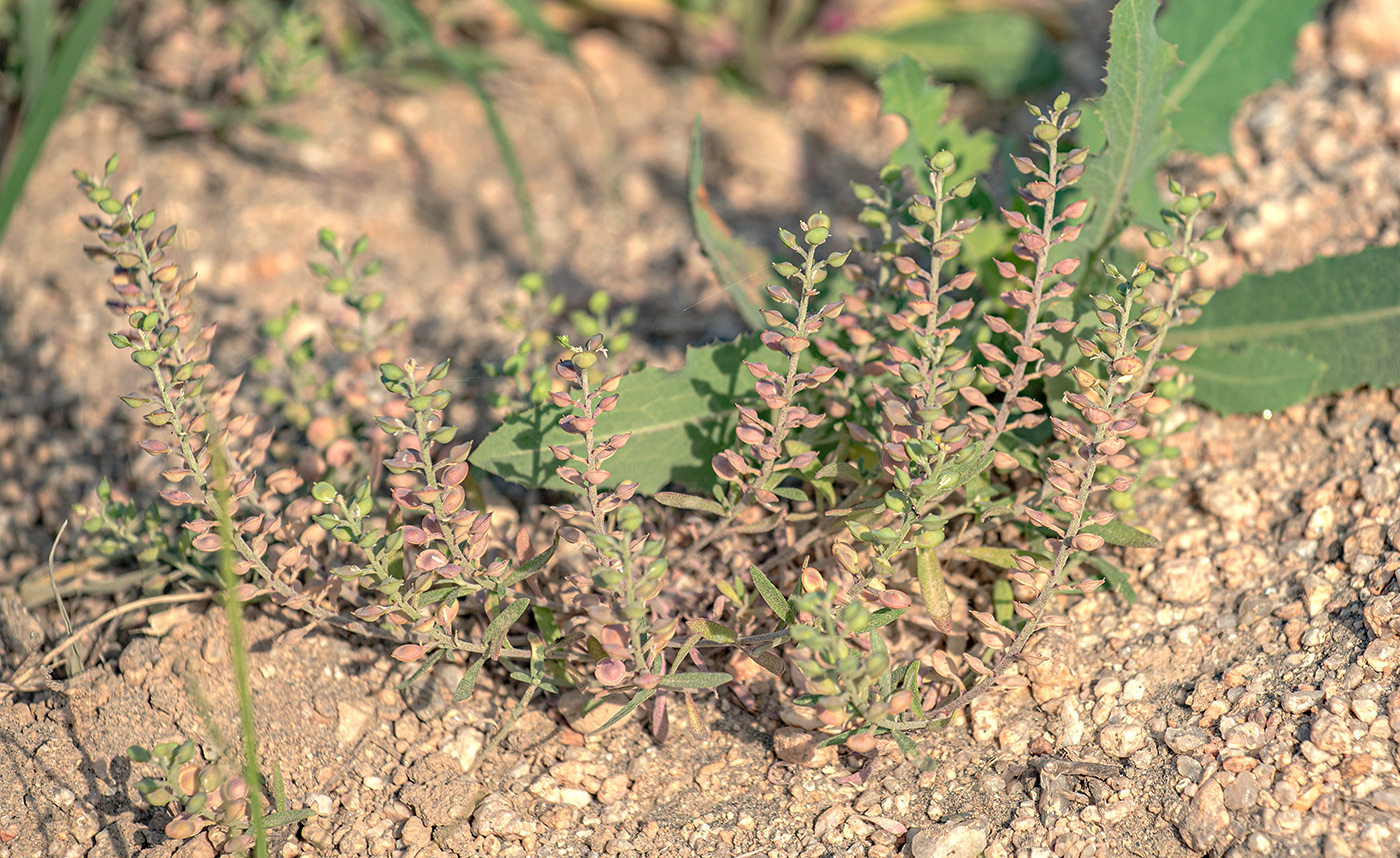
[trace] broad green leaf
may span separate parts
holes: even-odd
[[[901,116],[909,127],[909,137],[891,154],[891,162],[910,169],[922,187],[927,186],[925,159],[945,148],[955,156],[959,166],[950,180],[953,184],[984,173],[991,164],[997,149],[997,138],[990,132],[982,129],[970,135],[957,118],[945,119],[952,86],[930,86],[926,72],[916,61],[905,56],[898,59],[877,81],[882,97],[881,114]]]
[[[773,271],[771,254],[735,235],[711,205],[703,180],[701,120],[698,115],[694,121],[688,172],[688,201],[692,224],[703,253],[710,262],[717,278],[733,302],[737,311],[752,330],[763,330],[767,327],[760,313],[766,286],[770,284],[783,285],[783,280]]]
[[[1322,395],[1366,385],[1377,388],[1400,385],[1400,290],[1395,282],[1400,266],[1400,247],[1371,248],[1350,256],[1322,258],[1295,270],[1268,275],[1246,274],[1234,288],[1216,294],[1198,322],[1174,332],[1169,342],[1184,342],[1217,349],[1269,349],[1277,358],[1272,367],[1245,351],[1251,363],[1241,365],[1277,381],[1279,359],[1287,358],[1292,366],[1284,371],[1301,381],[1307,371],[1326,366],[1306,395]],[[1219,411],[1237,411],[1262,407],[1279,408],[1291,403],[1284,401],[1265,405],[1243,398],[1238,387],[1225,388],[1232,396],[1222,400],[1205,398],[1214,393],[1203,377],[1196,383],[1198,401]],[[1311,357],[1311,365],[1288,356],[1290,351]],[[1189,371],[1196,374],[1199,354],[1186,364]],[[1296,395],[1303,391],[1300,383],[1293,388]]]
[[[1057,63],[1045,46],[1044,30],[1032,16],[1009,9],[959,10],[943,4],[925,4],[929,11],[918,18],[809,38],[805,44],[806,52],[824,62],[848,63],[871,74],[903,55],[908,55],[939,78],[950,81],[969,81],[977,84],[993,96],[1001,99],[1027,87],[1046,83],[1054,77]]]
[[[1108,544],[1125,547],[1144,548],[1153,548],[1160,547],[1160,541],[1150,534],[1126,524],[1115,518],[1106,525],[1088,525],[1082,528],[1083,532],[1097,535],[1103,538]]]
[[[635,480],[644,494],[653,494],[672,481],[699,492],[708,492],[717,480],[711,466],[712,457],[732,442],[736,403],[757,399],[750,375],[742,360],[762,361],[776,369],[786,370],[786,359],[760,345],[755,335],[731,342],[687,349],[685,367],[674,372],[650,367],[620,380],[617,408],[600,416],[594,435],[602,441],[614,433],[632,432],[631,440],[606,464],[613,476],[606,486],[614,486],[623,479]],[[505,479],[529,487],[573,490],[554,475],[557,464],[547,445],[566,445],[581,453],[582,438],[564,432],[557,424],[566,411],[549,403],[512,415],[472,452],[473,463]]]
[[[1208,346],[1201,346],[1186,365],[1193,378],[1191,398],[1223,415],[1280,410],[1313,397],[1327,368],[1326,364],[1298,350],[1258,344],[1247,344],[1237,349]]]
[[[1085,112],[1080,129],[1080,140],[1092,154],[1078,188],[1091,199],[1091,214],[1079,238],[1056,253],[1056,259],[1068,256],[1094,257],[1119,234],[1128,215],[1127,204],[1130,193],[1144,179],[1150,176],[1170,147],[1172,138],[1168,118],[1170,106],[1164,93],[1179,65],[1174,48],[1159,37],[1154,21],[1160,0],[1121,0],[1114,9],[1110,31],[1110,46],[1103,95],[1090,101],[1091,110]]]
[[[1290,78],[1299,28],[1315,16],[1322,0],[1172,0],[1157,22],[1162,39],[1176,45],[1179,58],[1186,64],[1174,78],[1166,94],[1168,104],[1181,112],[1174,114],[1172,122],[1182,147],[1208,154],[1230,152],[1229,127],[1242,102],[1248,95]]]

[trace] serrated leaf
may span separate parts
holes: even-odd
[[[947,4],[920,4],[921,15],[890,20],[828,36],[812,36],[803,46],[809,54],[827,63],[849,63],[872,74],[905,54],[941,79],[976,83],[994,97],[1003,98],[1022,88],[1052,79],[1056,70],[1055,58],[1044,48],[1044,32],[1038,22],[1028,14],[1010,8],[961,10]]]
[[[1238,349],[1201,346],[1186,365],[1193,378],[1193,400],[1223,415],[1279,410],[1313,397],[1327,368],[1326,364],[1298,350],[1278,348],[1270,345],[1250,344]]]
[[[785,371],[786,359],[762,346],[753,335],[730,342],[687,349],[685,366],[674,372],[651,367],[625,377],[619,383],[617,408],[599,416],[594,437],[606,438],[615,433],[632,432],[631,440],[606,463],[613,476],[604,486],[612,487],[625,478],[637,481],[642,494],[653,494],[672,481],[704,494],[718,481],[710,464],[713,456],[732,442],[736,403],[757,400],[744,360],[760,361]],[[557,421],[567,412],[549,403],[512,415],[472,452],[472,463],[522,486],[576,491],[555,476],[556,462],[547,445],[570,445],[581,449],[581,439],[560,429]]]
[[[1109,544],[1122,547],[1143,548],[1155,548],[1160,547],[1160,541],[1150,534],[1126,524],[1117,518],[1104,525],[1088,525],[1082,528],[1083,532],[1097,535],[1101,537]]]
[[[1400,290],[1395,287],[1395,272],[1400,269],[1400,247],[1370,248],[1349,256],[1321,258],[1294,271],[1243,276],[1235,287],[1216,294],[1197,323],[1174,331],[1168,342],[1182,342],[1220,349],[1250,346],[1301,353],[1326,366],[1307,394],[1322,395],[1366,385],[1379,389],[1400,384]],[[1197,384],[1197,400],[1217,410],[1245,411],[1242,405],[1259,406],[1234,399],[1208,399],[1214,393],[1207,384],[1203,392],[1201,380]],[[1289,358],[1291,375],[1302,376],[1306,365]],[[1186,366],[1195,374],[1198,354]]]
[[[1176,74],[1166,94],[1168,105],[1181,111],[1173,116],[1172,124],[1182,147],[1208,154],[1230,152],[1229,128],[1244,98],[1291,76],[1298,30],[1315,16],[1322,0],[1172,0],[1156,23],[1162,38],[1176,46],[1178,57],[1186,64]]]
[[[782,286],[783,282],[772,269],[772,255],[736,236],[711,205],[703,180],[701,120],[698,114],[694,121],[687,179],[689,209],[693,228],[703,253],[709,261],[720,284],[733,302],[737,311],[752,330],[761,331],[767,327],[760,313],[765,287],[771,283]]]
[[[662,688],[692,690],[714,688],[724,685],[732,681],[733,677],[725,672],[690,672],[686,673],[671,674],[660,677],[657,685]]]
[[[981,174],[990,166],[997,149],[997,138],[990,132],[983,129],[969,135],[958,118],[944,119],[952,90],[952,86],[930,86],[927,72],[916,62],[906,56],[897,60],[877,81],[882,97],[881,114],[901,116],[909,127],[909,136],[891,155],[891,162],[910,169],[923,188],[927,183],[925,159],[944,148],[956,157],[959,166],[950,180],[950,186],[972,176]]]
[[[1123,228],[1129,194],[1144,179],[1152,174],[1173,141],[1168,119],[1170,108],[1165,91],[1179,67],[1175,49],[1158,35],[1154,21],[1160,0],[1120,0],[1113,10],[1104,94],[1090,101],[1091,110],[1085,112],[1080,129],[1080,141],[1092,154],[1078,188],[1091,199],[1091,213],[1077,241],[1060,246],[1055,258],[1096,256]]]

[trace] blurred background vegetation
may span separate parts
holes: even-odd
[[[309,94],[323,75],[353,75],[404,88],[454,81],[470,88],[486,110],[505,171],[509,172],[537,263],[540,249],[522,174],[483,79],[512,72],[491,50],[499,39],[526,36],[571,60],[571,38],[589,29],[608,29],[644,49],[657,64],[697,68],[762,98],[780,98],[798,70],[811,65],[848,69],[872,80],[895,59],[907,54],[938,80],[973,85],[995,101],[1055,85],[1060,74],[1054,46],[1075,33],[1070,0],[5,0],[0,25],[0,240],[51,128],[63,110],[79,110],[94,99],[121,106],[153,140],[200,134],[226,141],[232,131],[251,128],[270,135],[297,137],[304,133],[275,110]]]

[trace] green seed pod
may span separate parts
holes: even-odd
[[[375,291],[364,296],[359,303],[357,309],[364,313],[369,313],[378,310],[384,303],[386,296],[383,291]]]
[[[932,170],[941,173],[946,173],[954,169],[956,165],[956,160],[952,153],[946,150],[941,150],[929,159],[929,165]]]
[[[1166,247],[1170,244],[1170,237],[1164,231],[1153,229],[1147,229],[1146,235],[1152,247],[1160,249]]]
[[[1060,131],[1055,125],[1048,123],[1039,123],[1034,128],[1031,135],[1038,141],[1044,143],[1052,142],[1058,138]]]
[[[1187,270],[1191,267],[1190,261],[1184,257],[1177,255],[1173,255],[1164,262],[1163,266],[1170,274],[1179,274]]]
[[[873,228],[878,228],[884,225],[888,222],[888,217],[886,213],[880,210],[872,208],[866,208],[860,212],[856,220],[862,225]]]
[[[963,199],[967,198],[976,187],[976,178],[969,178],[955,186],[951,191],[951,195],[956,198]]]
[[[1196,196],[1188,195],[1177,200],[1172,207],[1174,212],[1180,215],[1185,216],[1194,214],[1200,210],[1200,200]]]
[[[139,365],[147,368],[152,367],[159,362],[159,353],[151,349],[138,349],[133,352],[131,356],[132,360]]]
[[[887,653],[873,653],[865,662],[863,671],[865,676],[869,678],[876,678],[882,675],[888,670],[890,661],[889,657]]]
[[[824,243],[829,237],[830,233],[829,229],[818,227],[806,231],[804,235],[804,241],[810,246],[815,247]]]
[[[600,590],[609,591],[614,589],[620,585],[623,576],[621,571],[610,567],[598,567],[593,570],[592,579],[594,583]]]
[[[325,285],[325,289],[329,294],[338,296],[347,294],[351,286],[350,280],[343,276],[337,276],[328,280]]]
[[[108,336],[113,345],[119,349],[126,349],[130,348],[132,344],[129,338],[123,335],[109,332]]]
[[[1062,92],[1057,95],[1052,104],[1053,111],[1063,111],[1071,104],[1071,95],[1067,92]]]
[[[897,514],[902,513],[908,509],[908,505],[907,501],[901,494],[892,492],[886,494],[884,498],[884,504],[888,510]]]
[[[423,412],[428,411],[431,407],[431,397],[427,395],[418,395],[408,399],[406,403],[407,407],[414,412]]]
[[[445,389],[441,389],[430,395],[430,403],[432,408],[440,410],[446,407],[451,402],[452,396],[451,391]]]
[[[585,351],[577,354],[573,357],[572,361],[575,366],[582,370],[588,370],[597,363],[597,357],[594,353]]]
[[[325,504],[329,504],[333,502],[336,496],[336,489],[329,482],[318,482],[312,487],[311,492],[312,497],[319,502]]]
[[[930,206],[916,203],[909,205],[908,210],[910,216],[920,223],[929,223],[935,218],[935,210]]]
[[[134,225],[137,230],[144,231],[150,229],[154,224],[156,217],[156,213],[153,209],[140,216],[135,222]]]

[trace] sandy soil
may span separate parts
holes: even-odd
[[[1393,855],[1400,850],[1400,776],[1397,772],[1400,528],[1400,407],[1387,392],[1361,392],[1263,417],[1203,418],[1183,439],[1177,487],[1148,496],[1139,523],[1165,545],[1119,556],[1141,599],[1133,606],[1107,595],[1070,605],[1071,629],[1042,638],[1030,689],[988,700],[925,741],[928,771],[889,753],[819,757],[806,767],[778,758],[774,734],[804,720],[785,685],[755,679],[756,709],[726,691],[704,702],[707,743],[678,728],[659,746],[639,721],[586,742],[549,703],[531,707],[498,755],[464,774],[513,694],[501,677],[487,677],[474,698],[451,706],[452,666],[407,693],[392,690],[402,671],[378,645],[318,633],[288,647],[271,644],[295,619],[272,610],[254,613],[252,659],[263,759],[280,764],[293,802],[319,815],[280,834],[275,853],[416,856],[1006,856]],[[310,133],[291,145],[248,132],[222,142],[198,136],[154,141],[131,111],[89,103],[60,122],[0,256],[0,558],[0,620],[7,676],[26,652],[46,651],[63,637],[42,561],[69,509],[109,473],[122,493],[140,493],[151,469],[132,452],[140,431],[111,394],[138,386],[134,368],[110,350],[99,272],[81,257],[80,203],[67,170],[123,153],[123,177],[185,230],[181,255],[199,273],[207,312],[224,326],[216,360],[225,368],[244,365],[255,324],[293,300],[314,311],[330,308],[302,267],[319,226],[371,237],[418,355],[454,358],[452,384],[466,403],[485,388],[480,361],[501,354],[507,333],[489,326],[525,265],[527,245],[477,103],[453,86],[407,90],[330,77],[282,116]],[[768,245],[777,228],[822,208],[844,229],[856,213],[845,184],[875,171],[901,129],[878,116],[878,95],[858,78],[803,71],[780,104],[724,90],[713,78],[657,64],[614,35],[580,37],[577,69],[521,39],[491,45],[513,70],[492,83],[529,175],[554,283],[578,307],[597,288],[643,308],[639,336],[656,360],[675,360],[684,344],[737,332],[741,324],[690,238],[683,182],[692,116],[705,117],[708,175],[720,209],[743,234]],[[0,697],[0,856],[212,855],[209,841],[171,842],[132,785],[147,772],[125,759],[127,745],[235,732],[223,617],[197,594],[175,608],[129,612],[82,641],[87,670],[48,689]],[[1238,162],[1181,160],[1173,168],[1197,184],[1219,187],[1235,229],[1214,276],[1282,267],[1400,237],[1400,60],[1368,39],[1386,8],[1361,1],[1304,32],[1297,82],[1256,98],[1237,125]],[[114,605],[98,588],[114,571],[69,568],[73,622],[80,626]],[[463,405],[456,418],[482,429],[483,411]]]

